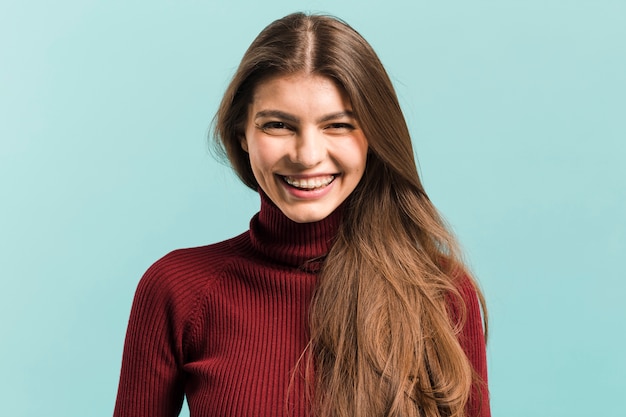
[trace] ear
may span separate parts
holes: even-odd
[[[243,150],[247,153],[248,153],[248,147],[247,140],[245,136],[246,135],[242,135],[240,139],[240,144]]]

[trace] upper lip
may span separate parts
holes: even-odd
[[[335,177],[339,175],[338,173],[318,173],[314,174],[277,174],[283,177],[287,177],[299,180],[304,179],[311,179],[330,176],[335,176]]]

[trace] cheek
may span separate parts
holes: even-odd
[[[346,155],[354,155],[351,162],[355,170],[356,171],[362,174],[364,172],[366,164],[368,149],[367,143],[363,138],[354,144],[352,150],[346,150]]]
[[[278,153],[270,144],[255,140],[248,143],[249,152],[249,157],[253,170],[259,173],[271,169],[277,162],[279,158]]]

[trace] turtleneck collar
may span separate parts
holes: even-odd
[[[337,233],[341,219],[342,205],[338,208],[325,219],[310,223],[297,223],[287,218],[265,193],[259,190],[261,198],[261,209],[252,219],[250,223],[250,235],[253,248],[270,259],[289,266],[302,268],[313,272],[318,271],[325,256],[328,252],[333,243]]]

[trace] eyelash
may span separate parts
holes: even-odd
[[[289,125],[283,122],[277,121],[272,121],[257,126],[259,129],[265,132],[269,130],[276,129],[280,130],[285,129],[295,131],[296,129]],[[351,132],[356,127],[349,123],[339,122],[335,122],[337,123],[332,123],[324,127],[324,129],[345,129]]]
[[[272,121],[263,124],[259,127],[263,130],[274,129],[291,129],[291,127],[285,123],[283,122],[276,121]]]
[[[337,129],[346,129],[350,131],[354,130],[355,128],[354,126],[348,123],[336,122],[338,123],[333,123],[327,126],[326,128]]]

